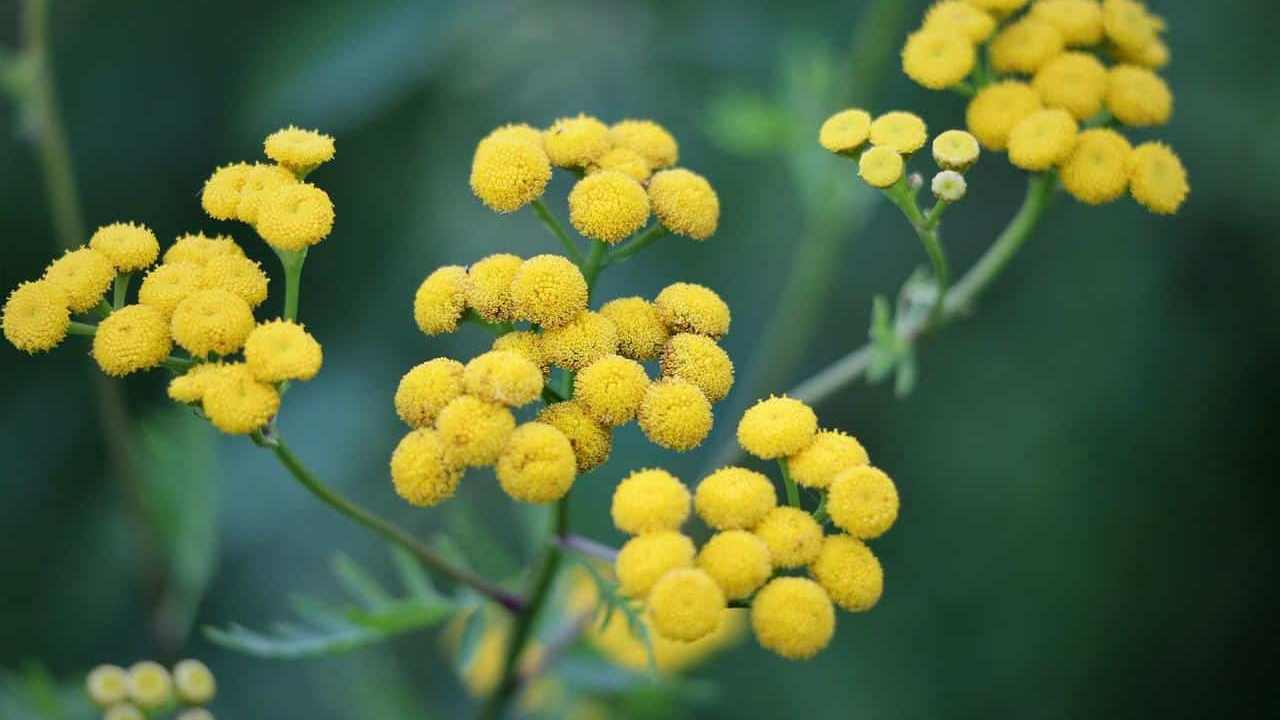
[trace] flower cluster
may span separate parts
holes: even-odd
[[[857,159],[859,176],[866,183],[879,189],[889,189],[905,180],[907,160],[929,141],[925,122],[917,115],[902,111],[892,111],[873,118],[865,109],[849,108],[830,116],[819,129],[819,142],[826,150]],[[937,135],[931,146],[933,158],[940,170],[932,179],[931,188],[936,197],[947,202],[956,202],[964,197],[967,187],[963,173],[976,163],[980,154],[979,143],[973,135],[962,130],[949,130]]]
[[[185,659],[175,664],[171,672],[159,663],[151,661],[138,662],[127,669],[113,665],[101,665],[93,669],[86,678],[86,690],[91,701],[102,710],[104,720],[140,720],[157,717],[176,710],[175,720],[213,720],[213,715],[204,708],[215,696],[217,687],[213,674],[205,664],[196,659]]]
[[[921,28],[909,36],[902,50],[903,70],[916,82],[929,89],[953,89],[973,95],[966,112],[967,129],[990,151],[1007,151],[1010,162],[1021,169],[1038,172],[1056,168],[1066,192],[1090,206],[1113,201],[1127,193],[1153,213],[1174,214],[1190,192],[1186,172],[1179,158],[1167,145],[1153,140],[1134,147],[1115,127],[1146,128],[1166,124],[1173,113],[1173,94],[1156,71],[1169,62],[1169,50],[1161,38],[1165,23],[1137,0],[942,0],[928,9]]]

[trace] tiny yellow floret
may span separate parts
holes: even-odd
[[[59,345],[66,337],[70,324],[70,315],[65,292],[55,284],[43,280],[22,283],[10,294],[3,308],[3,330],[5,338],[18,349],[31,354],[47,351]]]
[[[1126,125],[1137,127],[1149,127],[1168,123],[1173,111],[1173,97],[1166,82],[1148,68],[1131,65],[1120,65],[1111,68],[1107,85],[1105,102],[1108,110],[1117,120]]]
[[[470,185],[474,195],[493,211],[500,213],[512,213],[541,198],[551,177],[551,165],[541,143],[534,143],[509,134],[484,139],[476,146],[470,174]]]
[[[466,364],[463,378],[466,392],[482,399],[514,407],[520,407],[538,399],[543,388],[543,378],[541,370],[536,364],[521,354],[509,351],[495,350],[478,355]]]
[[[1128,160],[1130,191],[1136,201],[1154,213],[1167,215],[1176,213],[1190,192],[1186,170],[1177,155],[1167,146],[1158,142],[1147,142],[1134,149]]]
[[[977,138],[965,131],[952,129],[939,134],[934,140],[931,147],[933,156],[936,164],[943,169],[963,172],[973,165],[978,160],[980,153],[980,147]]]
[[[208,237],[201,233],[194,233],[181,236],[164,252],[163,263],[167,265],[182,263],[191,263],[203,267],[213,258],[228,255],[244,256],[244,251],[231,237],[225,236]]]
[[[1032,84],[1046,107],[1067,109],[1076,119],[1083,121],[1091,118],[1101,110],[1108,86],[1108,73],[1106,67],[1092,54],[1085,52],[1067,52],[1058,56],[1042,66],[1035,76]]]
[[[1002,151],[1007,147],[1009,135],[1014,127],[1025,118],[1042,107],[1039,96],[1029,84],[1015,81],[1004,81],[989,85],[978,92],[968,105],[966,113],[966,126],[979,140],[984,147],[993,151]]]
[[[865,543],[855,538],[841,534],[826,537],[819,555],[810,566],[810,570],[816,580],[827,592],[833,601],[844,610],[858,612],[869,610],[877,603],[883,593],[883,571],[879,561]]]
[[[611,449],[612,439],[610,430],[596,421],[582,409],[581,405],[575,401],[552,403],[538,414],[537,419],[555,427],[565,434],[572,446],[577,463],[579,473],[585,473],[597,467],[608,459]]]
[[[445,457],[452,466],[474,466],[491,465],[496,462],[515,428],[515,419],[510,410],[502,405],[464,394],[453,400],[440,411],[436,421],[436,427],[445,449]]]
[[[620,172],[643,184],[651,177],[653,170],[648,160],[640,152],[624,147],[614,147],[594,162],[587,170],[587,174],[595,174],[600,172],[613,171]]]
[[[72,312],[83,313],[97,306],[115,277],[116,271],[108,256],[90,247],[82,247],[69,251],[51,263],[45,270],[43,280],[59,288],[66,296],[67,305]]]
[[[835,631],[835,615],[832,603],[825,590],[814,581],[799,577],[780,577],[773,580],[754,596],[751,609],[751,620],[753,631],[760,645],[785,658],[795,660],[809,659],[827,646]]]
[[[223,432],[235,435],[248,434],[265,426],[276,413],[280,403],[279,393],[274,386],[255,380],[244,365],[232,365],[211,375],[202,400],[203,411],[213,425]]]
[[[644,187],[636,180],[625,173],[614,170],[605,170],[588,175],[577,182],[568,197],[571,224],[585,237],[601,241],[611,245],[617,244],[642,228],[647,223],[650,213],[649,197]]]
[[[653,211],[662,225],[672,232],[696,240],[705,240],[715,233],[718,226],[720,207],[718,196],[712,186],[703,176],[683,168],[675,168],[655,173],[649,182],[648,193]]]
[[[92,353],[95,361],[104,373],[111,376],[122,376],[157,366],[167,358],[172,347],[172,341],[166,319],[160,311],[145,305],[130,305],[114,311],[100,323],[93,340]]]
[[[568,438],[554,426],[540,422],[529,422],[515,429],[497,461],[496,474],[502,489],[514,500],[531,503],[545,503],[560,500],[570,489],[576,476],[576,462],[574,453]]]
[[[1086,47],[1099,44],[1103,38],[1103,13],[1101,5],[1095,0],[1037,0],[1030,10],[1030,16],[1053,26],[1062,35],[1065,45],[1072,47]]]
[[[952,31],[925,28],[909,35],[901,53],[902,65],[904,73],[921,86],[936,90],[942,90],[964,81],[973,69],[977,56],[973,43],[966,35]]]
[[[874,120],[870,128],[870,140],[873,145],[889,147],[904,155],[909,155],[924,146],[927,141],[927,127],[920,117],[912,113],[899,111],[882,114]]]
[[[868,464],[869,456],[861,444],[853,437],[839,430],[823,430],[818,432],[808,446],[787,458],[786,462],[790,476],[798,485],[816,488],[827,488],[834,477],[848,468]]]
[[[677,142],[670,132],[659,124],[649,120],[628,119],[614,124],[609,130],[608,138],[614,146],[632,150],[644,157],[654,170],[674,165],[678,160],[679,155]]]
[[[581,370],[575,378],[573,396],[586,412],[601,424],[613,427],[619,426],[631,421],[638,411],[650,384],[650,380],[643,366],[636,361],[614,354],[599,358]]]
[[[899,509],[899,497],[892,481],[883,471],[868,465],[848,469],[833,479],[828,492],[826,509],[831,520],[839,527],[854,537],[865,540],[877,538],[889,529],[896,520]]]
[[[485,320],[492,323],[508,322],[514,319],[510,290],[511,282],[523,262],[517,255],[503,253],[491,255],[474,263],[468,268],[465,285],[465,303]]]
[[[639,534],[678,529],[689,516],[692,499],[688,490],[675,476],[661,469],[642,469],[632,473],[615,487],[611,503],[611,515],[615,526],[624,533]]]
[[[292,321],[279,319],[260,324],[251,332],[245,342],[244,353],[246,365],[257,380],[273,383],[293,380],[306,381],[312,379],[320,370],[323,360],[322,348],[315,338],[300,325]]]
[[[993,38],[988,48],[992,68],[1001,73],[1014,73],[1033,74],[1050,60],[1062,52],[1064,48],[1064,37],[1053,25],[1033,17],[1027,16],[1005,27]]]
[[[206,289],[192,294],[179,303],[172,314],[171,329],[174,341],[195,357],[204,357],[210,354],[227,355],[240,349],[255,326],[252,310],[244,300],[229,291],[220,289]]]
[[[859,159],[859,176],[870,186],[880,188],[887,188],[898,182],[903,176],[905,169],[905,162],[903,157],[899,152],[888,146],[875,146],[863,153]]]
[[[104,226],[95,231],[90,240],[89,246],[105,255],[119,272],[133,272],[146,268],[155,262],[159,255],[159,244],[154,233],[144,225],[120,222]]]
[[[769,579],[773,569],[768,546],[757,536],[745,530],[733,530],[717,533],[708,540],[699,553],[697,560],[698,566],[712,577],[730,600],[742,599],[749,596]]]
[[[253,169],[252,165],[241,162],[217,168],[204,184],[201,195],[201,204],[206,213],[211,217],[218,220],[230,220],[239,219],[239,206],[242,192]]]
[[[466,306],[466,286],[467,270],[459,266],[444,266],[437,269],[427,276],[416,291],[414,299],[414,316],[416,324],[423,333],[430,335],[454,332]]]
[[[616,352],[618,347],[617,331],[612,322],[599,313],[587,310],[582,312],[568,324],[548,329],[544,328],[541,339],[541,348],[544,360],[548,363],[572,371],[580,370],[599,359]]]
[[[275,249],[295,252],[316,244],[326,238],[332,230],[335,218],[333,203],[325,191],[311,184],[302,182],[279,187],[264,195],[257,213],[256,228],[260,236]]]
[[[691,283],[678,282],[667,286],[656,297],[654,303],[660,319],[671,333],[693,333],[719,339],[728,333],[731,322],[730,309],[717,293],[704,286]]]
[[[637,415],[640,428],[647,438],[658,446],[681,452],[693,449],[702,443],[710,433],[713,423],[712,409],[709,401],[698,387],[686,381],[673,378],[665,378],[650,385]]]
[[[726,598],[718,585],[705,571],[698,569],[682,568],[669,571],[655,583],[647,598],[648,612],[655,630],[661,635],[670,639],[689,642],[701,639],[716,631],[722,621],[726,607]]]
[[[194,659],[185,659],[180,661],[174,666],[173,679],[178,698],[185,703],[193,705],[203,705],[209,703],[216,694],[216,681],[210,669],[201,661]]]
[[[796,507],[780,506],[770,511],[754,529],[754,533],[763,541],[768,548],[773,565],[782,568],[804,567],[817,557],[822,545],[823,533],[821,525],[808,513]]]
[[[573,117],[557,119],[544,133],[543,141],[547,156],[552,165],[569,168],[584,168],[606,153],[611,147],[609,128],[596,118],[583,114]]]
[[[1128,162],[1132,149],[1130,143],[1119,132],[1106,128],[1093,128],[1081,132],[1071,153],[1060,166],[1059,177],[1065,190],[1076,199],[1089,205],[1097,205],[1113,201],[1124,195],[1129,187]]]
[[[113,665],[101,665],[94,668],[88,675],[86,679],[86,690],[92,702],[99,707],[107,707],[125,701],[128,696],[128,674],[123,668]]]
[[[313,130],[305,130],[291,125],[268,136],[264,142],[264,151],[266,156],[297,174],[305,174],[321,164],[332,159],[335,153],[334,139],[330,136]]]
[[[236,211],[237,219],[253,225],[257,222],[260,210],[267,197],[277,189],[298,183],[296,176],[287,169],[276,164],[255,163],[249,170],[241,186]]]
[[[858,149],[868,140],[872,118],[864,109],[852,108],[835,113],[825,120],[819,131],[819,144],[832,153],[847,153]]]
[[[416,366],[403,376],[399,383],[394,398],[394,404],[397,414],[405,423],[414,428],[431,426],[441,410],[463,392],[464,365],[455,360],[441,357],[427,361]]]
[[[634,598],[644,598],[659,579],[669,571],[678,568],[690,568],[694,566],[695,548],[691,538],[673,530],[646,533],[632,538],[620,548],[614,563],[614,570],[619,582],[619,589],[624,595]]]
[[[791,455],[807,447],[813,440],[817,431],[817,416],[806,403],[784,396],[773,396],[759,401],[745,412],[737,428],[737,439],[745,451],[762,459],[769,460]]]
[[[200,272],[200,284],[202,288],[220,288],[230,291],[240,297],[252,307],[256,307],[266,300],[268,293],[269,278],[258,263],[243,256],[229,254],[210,258]]]
[[[168,671],[160,664],[150,661],[134,663],[128,670],[128,688],[130,700],[141,708],[150,710],[158,708],[168,703],[172,697],[172,679]]]
[[[421,507],[433,506],[452,496],[456,489],[461,476],[460,470],[446,461],[445,446],[437,432],[428,428],[420,428],[410,432],[397,444],[390,461],[390,470],[395,492],[410,504]]]
[[[716,403],[724,399],[732,387],[734,380],[734,366],[728,354],[713,340],[705,336],[687,333],[673,335],[665,347],[660,360],[660,365],[663,376],[681,379],[692,383],[700,389],[710,402]]]
[[[669,333],[654,304],[640,297],[628,297],[614,300],[607,303],[600,308],[599,313],[614,322],[618,337],[618,354],[642,362],[656,358],[662,350],[669,337]]]
[[[1078,132],[1078,124],[1070,113],[1061,109],[1043,109],[1035,112],[1025,118],[1014,127],[1009,136],[1008,154],[1010,162],[1017,167],[1030,171],[1043,171],[1066,159],[1074,147]]]
[[[922,27],[929,30],[951,32],[964,36],[973,43],[985,42],[995,31],[996,21],[990,14],[963,0],[946,0],[935,3],[926,13]]]
[[[561,327],[575,320],[587,307],[588,291],[586,281],[577,265],[562,256],[550,255],[539,255],[524,261],[512,280],[510,288],[512,303],[515,317],[541,326],[544,330]]]
[[[766,475],[744,468],[731,466],[718,469],[699,483],[695,496],[695,508],[700,518],[710,527],[721,530],[753,529],[777,504],[776,491]]]

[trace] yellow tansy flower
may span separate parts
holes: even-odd
[[[714,472],[699,483],[695,496],[695,508],[700,518],[710,527],[721,530],[753,529],[777,504],[776,494],[773,485],[765,475],[740,467],[724,467]]]
[[[510,123],[499,127],[490,132],[483,140],[499,138],[522,141],[533,145],[539,149],[543,147],[543,135],[542,131],[526,123]]]
[[[104,373],[111,376],[122,376],[157,366],[167,358],[172,347],[172,341],[166,319],[160,311],[145,305],[131,305],[116,310],[99,324],[93,340],[92,353],[95,361]]]
[[[195,659],[185,659],[174,665],[173,676],[175,688],[178,696],[181,701],[188,704],[199,705],[206,704],[212,700],[216,694],[216,681],[212,673],[204,663]]]
[[[667,530],[677,530],[690,515],[691,497],[687,488],[673,475],[661,469],[643,469],[632,473],[618,484],[613,493],[610,512],[614,524],[620,531],[630,534],[641,534]]]
[[[552,164],[561,167],[585,167],[605,154],[611,147],[609,128],[596,118],[584,114],[558,119],[545,131],[543,139],[546,154]]]
[[[551,165],[540,143],[536,144],[512,135],[505,135],[485,139],[478,144],[474,154],[470,175],[470,186],[476,197],[492,210],[499,213],[511,213],[541,197],[551,177]]]
[[[99,707],[107,707],[125,701],[128,696],[128,674],[123,668],[113,665],[101,665],[91,670],[86,679],[86,690],[92,702]]]
[[[867,464],[870,458],[862,445],[853,437],[839,430],[822,430],[817,433],[810,444],[796,453],[789,456],[786,461],[790,476],[798,485],[817,488],[827,488],[834,477],[848,468]]]
[[[888,530],[896,520],[899,508],[899,500],[896,488],[890,478],[882,471],[868,465],[854,467],[844,471],[833,479],[828,492],[826,509],[832,521],[855,538],[866,540],[878,537]]]
[[[220,289],[208,289],[192,294],[178,304],[172,315],[172,332],[174,341],[194,356],[203,358],[211,353],[227,355],[240,349],[255,326],[252,310],[240,297],[228,291]]]
[[[256,229],[261,237],[276,250],[297,251],[318,243],[327,237],[332,230],[335,217],[333,204],[327,193],[321,189],[308,183],[296,183],[276,188],[263,196],[257,211]]]
[[[514,314],[516,318],[537,324],[544,329],[558,328],[573,322],[586,309],[588,294],[586,281],[579,268],[566,258],[554,255],[539,255],[525,261],[512,279],[510,290]]]
[[[658,446],[677,451],[687,451],[700,445],[711,431],[713,420],[711,405],[700,389],[687,381],[670,378],[665,378],[650,385],[638,413],[638,422],[642,431],[649,440]]]
[[[687,642],[698,640],[716,631],[722,620],[726,604],[724,593],[711,577],[704,570],[684,568],[669,571],[653,586],[647,598],[648,612],[655,630],[664,637]]]
[[[60,344],[66,336],[70,325],[70,313],[68,309],[66,293],[55,284],[42,280],[23,283],[11,292],[3,308],[3,330],[5,338],[19,350],[32,354],[50,350]]]
[[[620,172],[641,183],[645,182],[651,177],[653,170],[648,160],[641,153],[626,147],[614,147],[595,161],[587,170],[588,174],[593,174],[606,171],[615,171]]]
[[[911,79],[924,87],[937,90],[948,88],[964,80],[973,69],[977,56],[973,44],[966,35],[951,31],[928,29],[927,27],[909,35],[901,53],[903,70]]]
[[[970,3],[963,0],[944,0],[931,6],[925,15],[922,27],[928,30],[954,33],[967,38],[973,43],[980,43],[986,41],[996,29],[996,21],[990,14]]]
[[[887,188],[898,182],[903,176],[905,169],[905,161],[901,154],[890,146],[876,146],[863,153],[859,160],[859,176],[869,185],[879,188]]]
[[[1068,52],[1060,55],[1046,63],[1036,74],[1032,83],[1046,107],[1063,108],[1082,121],[1092,117],[1100,111],[1108,88],[1108,73],[1106,67],[1092,54],[1085,52]]]
[[[608,138],[615,146],[635,151],[645,158],[654,170],[674,165],[678,160],[678,145],[674,137],[662,126],[652,121],[631,119],[618,122],[609,129]]]
[[[717,293],[704,286],[691,283],[678,282],[667,286],[656,297],[654,303],[660,319],[671,333],[695,333],[718,339],[727,334],[731,323],[731,314],[728,306]]]
[[[661,356],[660,366],[664,376],[678,378],[692,383],[700,389],[711,403],[722,401],[732,387],[734,379],[734,366],[728,354],[713,340],[705,336],[688,333],[681,333],[671,337]]]
[[[236,212],[237,216],[241,221],[252,224],[257,222],[260,209],[267,198],[277,189],[299,183],[296,176],[287,169],[275,164],[256,163],[249,170],[241,187]]]
[[[606,170],[586,176],[577,182],[568,197],[571,223],[583,236],[610,244],[617,244],[642,228],[647,223],[650,213],[649,196],[637,180],[620,171]]]
[[[322,347],[301,325],[291,321],[279,319],[257,325],[245,341],[244,352],[246,365],[257,380],[271,383],[295,380],[305,381],[313,378],[319,371],[323,361]]]
[[[618,579],[620,591],[626,596],[634,598],[644,598],[660,578],[672,569],[694,567],[695,547],[690,538],[673,530],[647,532],[632,538],[621,547],[614,563],[615,573]]]
[[[143,661],[135,664],[128,669],[128,686],[130,700],[141,708],[148,709],[156,709],[168,703],[172,697],[172,680],[168,671],[160,664],[150,661]]]
[[[880,562],[863,542],[847,535],[832,535],[825,539],[819,557],[810,565],[810,571],[837,605],[850,612],[862,612],[870,609],[877,603],[883,592],[883,572]]]
[[[544,357],[541,346],[541,334],[531,331],[512,331],[496,337],[491,347],[492,350],[503,350],[518,353],[538,366],[545,378],[549,372],[549,366]]]
[[[1011,14],[1026,5],[1029,0],[966,0],[971,4],[977,7],[992,13],[1003,15]]]
[[[823,537],[822,528],[810,514],[798,508],[787,506],[781,506],[769,511],[753,531],[768,547],[771,560],[774,566],[783,568],[800,567],[808,564],[816,558],[821,548]]]
[[[154,307],[167,317],[171,316],[179,303],[200,290],[207,289],[203,284],[203,267],[193,262],[167,262],[152,269],[145,277],[139,288],[138,295],[138,303]]]
[[[772,396],[759,401],[745,412],[737,428],[737,439],[744,450],[757,457],[767,460],[791,455],[804,449],[813,441],[817,431],[817,416],[806,403],[784,396]]]
[[[460,470],[446,461],[444,444],[436,431],[426,428],[419,428],[407,434],[398,444],[391,457],[390,470],[395,492],[402,498],[411,504],[422,507],[434,506],[453,495],[461,476]]]
[[[455,331],[466,305],[467,270],[459,266],[444,266],[437,269],[427,276],[416,291],[414,301],[414,318],[419,329],[427,335],[435,335]]]
[[[201,233],[194,233],[181,236],[164,252],[163,264],[190,263],[203,267],[213,258],[228,255],[244,256],[244,251],[233,239],[227,236],[208,237]]]
[[[895,111],[880,115],[870,126],[870,140],[873,145],[888,147],[904,155],[909,155],[924,146],[927,141],[927,129],[923,120],[915,114],[901,111]]]
[[[989,85],[978,92],[968,105],[966,113],[966,126],[979,140],[983,146],[992,151],[1003,151],[1007,146],[1009,136],[1014,126],[1042,107],[1039,96],[1030,85],[1015,81],[1005,81]]]
[[[963,172],[973,165],[979,159],[980,149],[977,139],[971,134],[962,130],[948,130],[936,136],[931,147],[933,156],[936,164],[941,168]]]
[[[1158,41],[1159,24],[1152,17],[1141,2],[1130,0],[1104,0],[1102,21],[1107,38],[1115,45],[1133,52],[1140,52],[1149,45]]]
[[[1073,116],[1063,109],[1044,109],[1031,114],[1014,127],[1010,134],[1008,150],[1009,159],[1012,164],[1025,170],[1038,171],[1047,169],[1065,159],[1074,147],[1078,126]]]
[[[1059,176],[1065,190],[1075,198],[1087,204],[1096,205],[1113,201],[1125,194],[1129,186],[1128,161],[1132,149],[1129,142],[1113,129],[1095,128],[1081,132],[1071,153],[1059,168]]]
[[[496,474],[502,489],[516,501],[534,503],[543,503],[557,501],[570,490],[576,476],[576,461],[570,442],[562,432],[551,425],[539,422],[529,422],[515,429],[497,461]]]
[[[159,244],[154,233],[143,225],[131,223],[115,223],[101,227],[95,231],[90,240],[89,246],[105,255],[119,272],[131,272],[143,269],[155,262],[159,254]]]
[[[204,184],[201,195],[201,204],[206,213],[211,217],[218,220],[228,220],[239,219],[239,206],[242,192],[254,167],[246,163],[236,163],[217,168]]]
[[[218,288],[227,290],[238,296],[252,307],[256,307],[267,299],[269,278],[258,263],[244,256],[228,254],[209,259],[200,272],[200,284],[202,288]]]
[[[834,153],[845,153],[853,151],[862,146],[868,139],[872,120],[871,115],[864,110],[856,108],[851,108],[836,113],[825,120],[819,131],[819,144],[824,148]]]
[[[711,537],[698,553],[697,565],[715,580],[728,599],[734,600],[748,597],[769,579],[773,570],[768,546],[757,536],[744,530],[731,530],[717,533]]]
[[[319,165],[332,159],[335,153],[334,139],[330,136],[313,130],[305,130],[291,125],[268,136],[264,142],[264,151],[266,156],[297,174],[305,174]]]
[[[653,360],[660,353],[669,337],[669,333],[654,304],[640,297],[629,297],[613,300],[600,307],[599,313],[614,323],[618,337],[618,354],[639,361]]]
[[[596,421],[575,401],[554,403],[544,408],[537,416],[538,421],[554,426],[567,436],[574,451],[579,473],[588,472],[606,461],[610,453],[612,440],[610,430]]]
[[[1158,214],[1174,214],[1180,207],[1190,192],[1186,171],[1177,155],[1167,146],[1158,142],[1147,142],[1135,148],[1129,157],[1130,191],[1135,200],[1151,211]]]
[[[1121,65],[1111,68],[1106,93],[1106,107],[1117,120],[1127,125],[1141,127],[1160,125],[1168,122],[1173,112],[1173,96],[1164,80],[1147,68],[1130,65]]]
[[[417,365],[402,377],[394,397],[394,405],[398,416],[407,424],[415,428],[430,426],[443,408],[463,393],[464,379],[464,367],[460,362],[447,358],[436,358]]]
[[[597,312],[583,311],[573,320],[565,325],[543,330],[541,344],[543,358],[547,363],[569,370],[577,371],[605,356],[616,353],[618,346],[617,332],[612,322]]]
[[[1037,0],[1030,9],[1030,16],[1054,26],[1062,36],[1066,45],[1070,47],[1085,47],[1099,44],[1103,38],[1103,14],[1101,5],[1095,0]]]
[[[105,710],[103,716],[103,720],[146,720],[144,713],[131,703],[124,702],[113,705]]]
[[[71,311],[79,313],[91,310],[102,300],[107,289],[115,278],[116,272],[108,256],[90,247],[83,247],[69,251],[49,265],[45,271],[43,279],[65,292],[68,307]]]
[[[652,209],[661,224],[672,232],[696,240],[705,240],[715,233],[718,226],[720,207],[718,196],[712,186],[703,176],[683,168],[675,168],[654,173],[649,182],[648,192]]]
[[[762,646],[787,659],[798,660],[811,658],[828,645],[835,631],[835,615],[832,603],[825,590],[814,581],[799,577],[777,577],[770,582],[754,596],[751,609],[751,623],[756,639]]]
[[[215,427],[228,434],[248,434],[265,426],[278,410],[280,402],[278,391],[272,385],[255,380],[244,365],[232,365],[210,375],[202,400],[203,411]]]
[[[1064,47],[1063,36],[1053,25],[1033,17],[1028,16],[1007,26],[996,35],[989,47],[989,55],[992,66],[997,72],[1033,74],[1054,57],[1061,53]]]
[[[478,466],[495,464],[515,428],[515,418],[505,406],[465,394],[453,400],[441,410],[436,420],[436,426],[445,449],[445,457],[452,466]]]
[[[637,362],[618,355],[606,355],[583,368],[577,375],[574,382],[574,398],[588,414],[601,424],[609,426],[619,426],[631,421],[635,416],[645,396],[650,380],[643,366]]]
[[[521,354],[509,351],[493,350],[477,356],[466,364],[463,377],[465,391],[482,399],[515,407],[523,406],[538,399],[543,388],[543,376],[539,366]]]

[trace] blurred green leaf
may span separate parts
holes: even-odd
[[[7,720],[87,720],[95,715],[79,682],[60,684],[42,664],[29,662],[16,672],[0,670],[0,718]]]
[[[784,109],[772,100],[758,93],[737,89],[728,91],[713,100],[705,120],[706,132],[715,143],[730,153],[747,156],[775,154],[785,150],[788,133],[789,119]]]

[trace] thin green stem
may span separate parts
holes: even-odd
[[[596,282],[601,271],[605,265],[605,261],[608,251],[608,247],[604,242],[597,240],[592,240],[590,253],[584,265],[581,266],[585,278],[587,282],[589,293],[594,290]]]
[[[112,307],[118,310],[126,304],[128,291],[132,275],[131,271],[117,274],[114,281]]]
[[[904,176],[884,194],[902,211],[918,236],[931,262],[936,290],[936,297],[929,313],[928,321],[931,325],[938,323],[941,319],[945,297],[949,286],[949,264],[939,235],[935,213],[931,211],[930,217],[926,218],[920,209],[915,195]],[[936,215],[940,217],[941,212],[935,204]]]
[[[279,250],[277,253],[281,261],[285,276],[285,296],[283,318],[291,321],[296,320],[298,315],[301,275],[308,252],[307,247],[297,251],[287,251]]]
[[[75,321],[71,321],[68,328],[68,334],[83,336],[94,336],[96,333],[97,325]]]
[[[572,260],[581,267],[586,263],[582,252],[560,223],[552,214],[540,198],[531,204],[534,213],[561,243]]]
[[[100,300],[99,304],[90,311],[97,315],[99,318],[104,319],[110,315],[114,310],[113,306],[104,298]]]
[[[952,202],[942,198],[937,198],[935,203],[926,215],[925,219],[926,227],[932,229],[937,227],[943,214]]]
[[[625,243],[615,248],[608,254],[605,265],[609,265],[624,261],[642,250],[651,244],[669,234],[667,228],[659,223],[655,223],[654,225]]]
[[[792,507],[801,508],[801,502],[798,488],[791,476],[789,469],[787,458],[779,458],[777,462],[784,485],[787,504]]]

